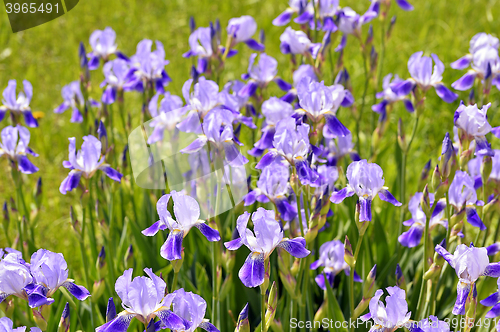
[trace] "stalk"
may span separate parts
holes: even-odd
[[[369,75],[367,65],[367,60],[366,53],[364,49],[364,46],[362,45],[363,64],[365,77],[365,82],[364,89],[362,97],[362,103],[359,111],[358,118],[356,122],[356,135],[357,141],[356,146],[357,150],[361,155],[360,142],[360,125],[362,118],[363,112],[366,102],[366,95],[368,90],[369,82]]]
[[[265,332],[267,331],[266,326],[265,317],[266,311],[266,307],[265,302],[266,304],[265,296],[266,298],[266,292],[265,290],[261,288],[261,332]]]
[[[354,319],[354,309],[355,311],[354,304],[354,274],[357,263],[357,261],[359,254],[364,235],[365,232],[361,232],[356,247],[354,255],[354,262],[349,275],[349,293],[350,313],[351,319]],[[354,331],[354,327],[352,327],[351,330],[352,332]],[[360,222],[357,219],[356,222]]]

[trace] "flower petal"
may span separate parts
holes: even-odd
[[[182,244],[184,233],[178,230],[175,230],[170,232],[167,239],[160,249],[160,255],[164,258],[170,261],[174,260],[178,260],[182,258],[181,254],[182,250]]]
[[[351,190],[347,188],[344,188],[339,191],[335,192],[334,192],[330,198],[330,201],[333,203],[338,204],[342,202],[345,198],[350,197],[354,195],[354,191]]]
[[[455,315],[461,315],[465,314],[465,308],[466,302],[470,292],[471,284],[459,281],[457,285],[457,297],[452,313]]]
[[[134,315],[134,314],[127,313],[126,311],[122,311],[117,317],[112,320],[101,326],[96,328],[95,332],[126,332]]]
[[[204,223],[199,223],[195,225],[200,231],[209,241],[213,242],[220,241],[221,239],[219,232],[211,227]]]
[[[90,296],[90,293],[85,287],[77,285],[72,282],[67,281],[62,284],[63,288],[64,287],[76,298],[81,301],[85,300],[86,298]]]
[[[264,263],[264,254],[260,253],[250,253],[247,258],[241,269],[240,269],[238,274],[240,279],[245,286],[250,288],[260,286],[264,281],[265,270]]]
[[[384,189],[379,191],[378,195],[380,199],[390,203],[394,205],[395,206],[401,206],[402,204],[394,198],[394,197],[388,190]]]
[[[304,238],[300,237],[295,237],[297,238],[289,239],[283,239],[278,245],[278,247],[281,247],[293,256],[299,258],[303,258],[309,255],[310,251],[306,249],[306,242]]]

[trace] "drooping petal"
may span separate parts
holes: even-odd
[[[496,292],[479,302],[481,303],[481,304],[488,307],[496,305],[499,301],[500,303],[500,292]]]
[[[384,189],[380,191],[379,191],[378,195],[380,199],[390,203],[394,205],[395,206],[401,206],[402,204],[394,198],[394,197],[388,190]]]
[[[292,255],[293,256],[299,258],[303,258],[309,255],[310,251],[306,249],[306,242],[304,238],[300,237],[295,237],[297,238],[290,239],[286,239],[282,240],[278,246],[282,248]]]
[[[448,103],[451,103],[455,101],[458,97],[458,95],[450,90],[444,85],[440,83],[435,86],[436,94],[444,101]]]
[[[29,127],[38,127],[38,123],[36,119],[33,116],[31,111],[26,111],[22,113],[24,113],[24,117],[26,125]],[[0,120],[1,122],[1,118]]]
[[[208,332],[220,332],[214,325],[209,322],[204,321],[198,326],[201,328],[207,331]]]
[[[260,286],[264,281],[265,272],[264,261],[264,254],[260,253],[250,253],[247,258],[241,269],[240,269],[238,274],[240,279],[245,286],[250,288]]]
[[[96,332],[126,332],[134,315],[126,312],[127,311],[122,311],[117,317],[103,325],[95,329]]]
[[[278,155],[277,151],[272,150],[262,157],[255,167],[257,169],[262,169],[270,165],[278,156]]]
[[[205,135],[201,135],[190,144],[186,147],[179,151],[182,153],[187,153],[189,154],[197,152],[201,150],[206,144],[208,140],[206,136]]]
[[[348,188],[344,188],[339,191],[335,192],[334,192],[330,198],[330,201],[333,203],[338,204],[342,202],[345,198],[350,197],[354,195],[354,191],[353,191]]]
[[[291,9],[287,9],[275,18],[272,22],[273,25],[276,26],[283,26],[289,23],[291,19],[293,12]]]
[[[469,72],[464,75],[458,80],[450,85],[455,89],[461,91],[469,90],[474,84],[474,82],[476,77],[476,73],[474,72]]]
[[[48,288],[40,284],[30,284],[24,288],[28,296],[28,303],[31,308],[35,308],[44,305],[49,305],[54,302],[54,299],[47,297]]]
[[[412,227],[407,231],[401,234],[398,238],[398,240],[401,244],[402,245],[406,247],[411,248],[415,247],[420,244],[423,232],[423,228],[422,227],[414,226],[416,227]]]
[[[236,250],[240,248],[243,244],[240,238],[239,237],[235,239],[224,243],[225,247],[229,250]]]
[[[83,172],[73,170],[71,171],[70,171],[68,175],[63,181],[61,184],[59,189],[61,193],[65,195],[68,191],[72,191],[74,189],[78,187],[82,173]]]
[[[372,199],[367,199],[360,197],[359,200],[360,209],[359,220],[360,222],[365,221],[371,221],[372,217],[371,208]]]
[[[22,155],[18,157],[18,167],[21,172],[25,174],[32,174],[38,171],[39,169],[30,161],[26,155]]]
[[[495,304],[486,315],[485,318],[495,318],[499,316],[500,316],[500,303],[496,304]]]
[[[184,233],[178,230],[175,230],[170,232],[167,239],[160,249],[160,253],[162,257],[170,261],[174,260],[178,260],[182,258],[181,254],[182,250],[182,244]]]
[[[472,225],[472,226],[477,227],[481,230],[485,230],[487,228],[486,227],[482,221],[477,213],[476,209],[471,207],[467,207],[466,210],[467,222]]]
[[[245,41],[245,44],[251,49],[259,52],[263,52],[265,50],[265,46],[262,44],[253,39],[248,39],[250,40]]]
[[[167,228],[165,224],[161,220],[154,223],[154,224],[147,228],[142,231],[141,233],[146,236],[154,236],[159,230],[163,230]]]
[[[174,331],[181,330],[187,330],[191,327],[191,323],[169,310],[161,310],[156,312],[157,315],[165,326],[165,328],[170,329]]]
[[[101,170],[111,179],[117,182],[121,182],[121,178],[123,177],[123,174],[122,174],[107,164],[104,164],[99,167],[100,171]]]
[[[455,264],[453,255],[451,254],[444,248],[440,245],[439,244],[435,246],[435,251],[441,256],[449,263],[452,268],[455,268]]]
[[[219,232],[211,227],[204,223],[199,223],[195,225],[200,231],[209,241],[213,242],[220,241],[221,238]]]
[[[471,284],[459,281],[457,285],[457,297],[452,313],[455,315],[461,315],[465,314],[465,308],[466,302],[470,292],[471,286]]]
[[[62,284],[63,288],[64,287],[76,298],[81,301],[85,300],[86,298],[90,296],[90,293],[85,287],[77,285],[72,282],[68,281],[67,281]]]
[[[338,120],[336,116],[332,115],[325,115],[326,121],[331,132],[335,134],[336,136],[343,137],[348,136],[351,132]]]
[[[451,63],[450,67],[454,69],[462,70],[468,67],[470,64],[472,60],[472,55],[470,54],[468,54],[455,61],[452,63]]]
[[[412,11],[414,8],[408,1],[404,0],[396,0],[397,5],[402,9],[406,11]]]
[[[498,263],[490,263],[486,268],[483,274],[485,276],[496,278],[500,277],[500,262],[496,262]]]

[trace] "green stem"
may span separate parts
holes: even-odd
[[[174,276],[171,289],[171,292],[175,291],[177,286],[178,272],[174,272]]]
[[[422,281],[417,310],[417,318],[421,320],[423,314],[422,310],[424,305],[423,297],[426,289],[427,279],[426,281],[423,277],[428,269],[429,247],[429,230],[430,214],[426,218],[426,222],[424,232],[424,255],[422,275]]]
[[[358,153],[361,154],[360,137],[360,128],[363,112],[366,102],[366,95],[368,90],[369,82],[369,75],[367,65],[367,60],[366,53],[363,46],[362,47],[363,63],[365,78],[365,82],[364,89],[362,97],[362,103],[359,112],[358,118],[356,122],[356,132],[357,144],[356,148]]]
[[[299,188],[300,188],[299,184],[298,183],[299,180],[298,180],[296,168],[295,167],[293,168],[294,180],[297,181],[297,185],[295,186],[296,196],[297,197],[296,201],[298,217],[299,221],[299,225],[301,232],[301,236],[305,236],[303,223],[302,219],[301,206],[301,196]],[[292,232],[291,235],[293,236]]]
[[[354,313],[354,309],[355,311],[354,304],[354,275],[361,246],[364,236],[364,232],[360,234],[356,247],[354,255],[354,262],[349,275],[349,293],[350,313],[351,319],[355,320]],[[352,327],[350,331],[354,331],[354,327]],[[355,221],[358,222],[360,221]]]
[[[265,302],[266,302],[265,298],[266,294],[265,290],[261,290],[261,332],[267,332],[265,320],[266,308]]]

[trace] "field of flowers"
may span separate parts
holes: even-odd
[[[0,108],[0,198],[0,331],[122,331],[312,331],[500,331],[500,116],[499,1],[370,0],[364,1],[333,0],[247,1],[84,1],[64,16],[40,26],[13,35],[6,16],[0,20],[0,88],[4,92]]]

